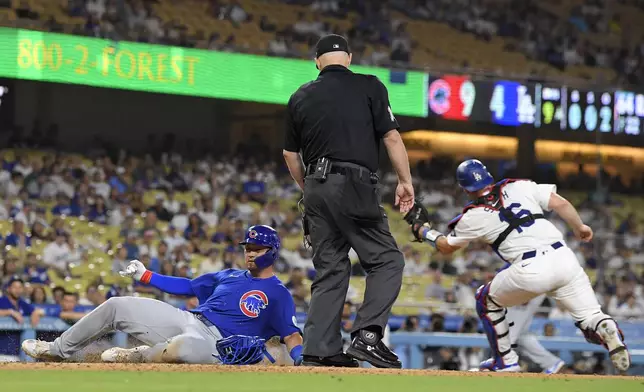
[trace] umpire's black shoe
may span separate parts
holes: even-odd
[[[354,337],[351,345],[347,351],[348,355],[358,360],[368,362],[375,367],[382,368],[401,368],[402,364],[395,353],[394,353],[384,344],[376,333],[368,331],[362,330]]]
[[[330,367],[353,367],[351,368],[359,367],[359,363],[354,359],[346,354],[342,353],[329,357],[320,357],[304,355],[303,358],[302,366]]]

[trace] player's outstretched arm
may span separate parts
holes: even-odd
[[[593,232],[591,228],[583,223],[583,222],[575,207],[566,199],[558,194],[553,192],[550,196],[548,204],[549,209],[556,212],[567,224],[571,228],[578,239],[584,242],[589,242],[593,237]]]
[[[120,271],[119,274],[124,277],[130,277],[145,284],[148,284],[164,292],[175,295],[195,296],[194,290],[190,280],[186,278],[174,277],[157,274],[150,271],[138,260],[132,260],[125,271]]]
[[[410,226],[412,233],[418,242],[427,242],[441,253],[446,254],[450,254],[467,244],[450,245],[444,234],[436,230],[432,229],[432,226],[429,213],[419,200],[416,200],[413,206],[407,214],[403,218]]]
[[[458,246],[450,245],[448,241],[446,236],[442,233],[436,230],[432,230],[430,226],[424,226],[419,229],[419,235],[437,249],[440,253],[445,254],[450,254],[460,249],[463,246]]]

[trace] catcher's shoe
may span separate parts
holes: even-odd
[[[480,363],[479,367],[479,371],[504,372],[520,372],[521,369],[518,363],[499,365],[495,362],[494,358],[490,358]]]
[[[629,369],[631,362],[630,355],[624,342],[624,338],[622,333],[619,329],[614,321],[610,319],[601,321],[596,330],[601,338],[604,345],[609,352],[610,358],[615,368],[621,372],[625,372]]]
[[[48,361],[59,361],[63,359],[50,353],[50,345],[51,343],[39,340],[33,339],[28,339],[23,341],[21,345],[22,350],[29,356],[33,358]]]
[[[558,360],[555,364],[548,368],[543,370],[544,375],[545,374],[558,374],[565,365],[565,362],[562,360]]]
[[[114,347],[107,350],[102,353],[101,358],[102,362],[121,363],[140,363],[144,361],[143,352],[151,347],[147,346],[148,345],[143,345],[129,349]]]

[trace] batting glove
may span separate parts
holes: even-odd
[[[144,283],[149,283],[152,274],[151,271],[147,270],[143,263],[138,260],[132,260],[128,266],[126,267],[125,271],[119,271],[119,274],[123,277],[130,277],[136,281],[140,281]]]

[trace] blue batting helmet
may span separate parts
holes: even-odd
[[[271,227],[266,225],[255,225],[250,227],[249,227],[246,233],[244,241],[240,243],[241,245],[252,244],[270,248],[265,254],[254,259],[254,263],[261,269],[265,268],[273,264],[277,259],[279,255],[279,251],[281,244],[277,231]]]
[[[462,162],[458,167],[456,172],[456,176],[459,186],[469,192],[476,192],[492,184],[494,180],[484,164],[476,159],[471,159]]]

